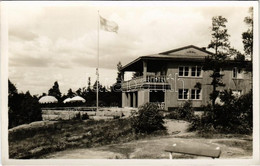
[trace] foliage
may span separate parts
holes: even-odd
[[[137,77],[141,76],[141,73],[137,71],[132,74],[132,79]]]
[[[238,61],[242,61],[241,62],[245,60],[245,56],[239,51],[234,48],[230,48],[229,51],[230,56],[235,58],[234,59],[234,60]]]
[[[102,121],[104,120],[96,121],[92,120],[82,121],[69,121],[47,122],[44,126],[38,127],[31,127],[24,129],[14,130],[13,132],[9,132],[9,157],[13,159],[38,158],[38,159],[45,154],[51,153],[52,152],[75,148],[85,148],[96,147],[104,145],[122,143],[131,141],[137,139],[148,137],[148,135],[144,134],[133,134],[131,126],[129,119],[115,119],[117,120]],[[165,133],[153,133],[153,136],[158,135],[164,134]]]
[[[67,97],[69,98],[73,98],[75,95],[75,93],[73,92],[71,88],[70,88],[67,93]]]
[[[232,133],[247,134],[252,132],[252,127],[253,123],[252,112],[253,111],[252,104],[252,91],[240,97],[235,97],[230,89],[230,91],[225,90],[221,95],[221,99],[224,103],[222,106],[218,105],[215,106],[215,110],[211,105],[204,106],[204,114],[200,117],[195,117],[192,121],[190,128],[190,130],[196,130],[200,132],[213,132],[228,133]]]
[[[53,86],[50,90],[49,88],[48,95],[56,97],[59,101],[61,97],[61,91],[60,93],[59,85],[57,81],[55,81]]]
[[[79,112],[75,115],[76,116],[71,119],[74,120],[81,120],[79,121],[84,120],[90,119],[89,118],[89,117],[87,113],[82,114]]]
[[[17,90],[17,89],[13,83],[8,79],[8,96],[12,96],[18,93]]]
[[[83,114],[82,113],[81,118],[82,120],[86,120],[90,118],[89,117],[87,113]]]
[[[28,92],[24,93],[18,93],[16,87],[12,84],[10,80],[8,80],[9,84],[8,91],[9,91],[8,100],[8,117],[9,123],[8,128],[11,128],[19,125],[36,121],[42,120],[41,113],[40,105],[39,105],[37,97],[33,96]]]
[[[252,59],[253,47],[253,7],[250,7],[249,10],[250,16],[245,17],[244,21],[248,26],[249,27],[247,31],[242,33],[243,44],[244,46],[244,50],[246,54],[251,56]]]
[[[155,104],[151,103],[147,103],[145,104],[139,108],[137,115],[133,114],[131,118],[131,125],[135,132],[136,133],[150,133],[154,132],[158,130],[165,130],[165,127],[162,125],[164,124],[163,117],[159,111],[158,106]]]
[[[190,101],[185,102],[181,107],[179,107],[175,110],[169,113],[166,117],[166,118],[173,119],[181,120],[192,121],[192,119],[193,119],[195,115],[194,116],[194,111],[192,106],[192,102]]]
[[[212,18],[212,39],[208,47],[214,49],[214,53],[211,57],[207,57],[205,60],[205,64],[203,66],[203,70],[209,70],[213,72],[210,76],[212,79],[211,84],[213,88],[212,87],[212,92],[210,95],[210,100],[211,98],[213,108],[214,108],[216,99],[219,94],[219,92],[216,87],[225,86],[222,81],[223,74],[220,73],[221,68],[224,64],[229,51],[230,45],[229,41],[228,39],[230,35],[227,32],[226,26],[225,23],[227,23],[227,19],[221,16],[217,16]]]
[[[117,65],[117,70],[118,70],[117,74],[116,83],[121,83],[122,72],[121,74],[122,65],[120,61],[119,61]]]

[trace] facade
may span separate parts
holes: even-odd
[[[148,102],[154,102],[162,109],[168,110],[168,109],[181,106],[185,101],[190,100],[194,107],[200,107],[209,103],[210,101],[209,95],[212,91],[211,79],[210,75],[212,71],[206,71],[202,70],[202,66],[205,61],[205,57],[212,56],[212,53],[204,49],[192,45],[164,52],[157,54],[145,56],[141,56],[128,64],[122,67],[121,71],[122,75],[122,107],[138,107]],[[234,60],[227,60],[228,64],[221,68],[220,74],[224,74],[222,81],[226,85],[219,90],[230,89],[237,95],[241,95],[249,92],[252,88],[252,79],[251,72],[247,70],[245,66],[241,66],[241,64]],[[124,72],[135,72],[137,76],[129,81],[124,81]],[[252,64],[248,60],[245,64]]]

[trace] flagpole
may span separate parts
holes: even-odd
[[[96,94],[97,92],[96,97],[97,102],[96,104],[97,109],[96,107],[97,110],[96,111],[100,110],[99,109],[99,103],[98,105],[99,97],[98,93],[99,91],[99,34],[100,26],[99,9],[98,12],[98,32],[97,36],[98,34],[97,39],[98,37],[97,42],[97,72],[96,70],[97,78],[97,83]]]

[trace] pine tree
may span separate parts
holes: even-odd
[[[60,93],[59,85],[57,81],[55,81],[53,87],[48,91],[48,95],[56,97],[59,101],[61,97],[61,91]]]
[[[67,97],[71,98],[75,96],[75,94],[72,90],[71,88],[70,88],[67,93]]]
[[[242,36],[244,48],[245,53],[250,56],[252,61],[253,57],[252,58],[253,50],[253,7],[250,7],[249,10],[250,16],[245,17],[244,21],[248,26],[248,30],[246,32],[242,33]]]
[[[210,98],[212,102],[213,110],[215,107],[215,101],[219,94],[219,89],[218,91],[217,87],[222,87],[226,85],[222,82],[222,78],[224,75],[220,72],[222,67],[225,63],[225,61],[229,52],[230,44],[228,39],[230,35],[227,33],[227,29],[225,23],[227,23],[227,19],[221,16],[217,16],[212,18],[212,39],[209,45],[208,44],[208,48],[214,49],[214,54],[210,57],[205,58],[205,63],[203,67],[203,70],[209,70],[213,72],[210,76],[212,79],[210,85],[212,85],[212,93],[210,94]]]

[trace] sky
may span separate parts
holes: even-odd
[[[207,47],[211,39],[211,17],[220,15],[228,19],[227,28],[230,35],[229,40],[232,46],[243,53],[243,47],[241,34],[247,30],[247,25],[243,22],[244,18],[249,15],[248,11],[249,5],[240,5],[236,6],[236,2],[232,2],[234,6],[217,6],[199,5],[195,3],[193,6],[189,3],[179,4],[172,2],[146,2],[141,3],[135,2],[128,3],[124,2],[111,3],[97,2],[76,2],[68,4],[60,2],[53,3],[49,1],[46,3],[20,3],[22,2],[9,3],[8,8],[8,77],[16,86],[19,92],[23,92],[30,91],[31,94],[37,94],[48,93],[48,91],[53,85],[55,81],[58,81],[62,94],[65,94],[70,88],[75,92],[78,88],[87,87],[88,77],[91,77],[91,84],[95,82],[96,78],[98,35],[98,9],[101,16],[108,20],[116,22],[119,27],[118,33],[99,31],[99,47],[100,81],[102,85],[109,86],[116,82],[117,72],[117,63],[120,61],[124,65],[141,56],[158,53],[169,50],[190,45],[194,45],[200,47]]]

